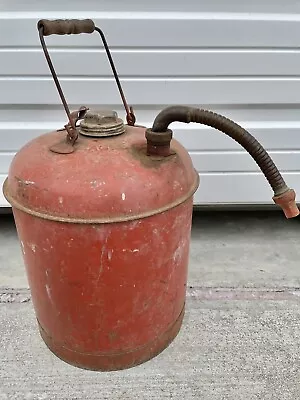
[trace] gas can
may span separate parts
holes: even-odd
[[[132,367],[147,361],[161,352],[173,341],[180,329],[184,317],[193,203],[193,196],[199,185],[199,175],[194,169],[190,155],[182,145],[173,138],[173,132],[168,127],[173,121],[202,123],[218,129],[240,143],[258,163],[274,191],[274,201],[281,206],[289,219],[299,214],[295,199],[295,192],[288,187],[268,154],[250,133],[229,119],[210,111],[182,106],[169,107],[161,111],[150,128],[137,125],[132,108],[128,106],[103,33],[91,20],[40,20],[37,26],[45,55],[67,115],[68,121],[64,128],[36,137],[19,150],[12,161],[3,190],[5,197],[11,204],[21,246],[38,327],[44,341],[51,351],[64,361],[81,368],[99,371],[119,370]],[[127,113],[127,124],[112,110],[89,110],[86,106],[70,113],[43,38],[51,34],[91,33],[95,31],[100,33]]]

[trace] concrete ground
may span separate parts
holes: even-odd
[[[100,373],[81,370],[68,365],[52,355],[39,337],[22,261],[21,252],[11,216],[0,215],[0,400],[5,399],[90,399],[174,399],[187,400],[196,398],[206,400],[235,399],[254,399],[271,400],[300,399],[300,253],[299,218],[287,221],[280,212],[236,213],[205,212],[194,215],[192,237],[186,314],[181,332],[169,348],[154,359],[138,367],[123,372]]]

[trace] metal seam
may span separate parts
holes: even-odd
[[[131,350],[129,350],[122,352],[108,353],[110,352],[102,352],[101,354],[97,354],[81,352],[74,350],[71,349],[61,344],[54,343],[57,345],[61,347],[70,352],[86,356],[103,357],[112,357],[124,355],[132,353],[141,350],[146,347],[148,347],[158,341],[162,337],[168,333],[176,324],[182,320],[185,314],[185,311],[186,303],[184,302],[183,306],[178,316],[174,322],[169,325],[165,331],[146,344],[139,346]],[[45,334],[50,340],[54,341],[52,337],[46,332],[45,328],[43,328],[37,317],[38,326]]]
[[[13,207],[30,215],[40,218],[53,221],[66,223],[85,224],[97,224],[118,223],[131,221],[144,218],[150,217],[154,215],[162,213],[168,210],[176,207],[188,200],[191,196],[192,197],[198,188],[200,179],[198,174],[195,169],[196,178],[191,188],[186,195],[181,197],[175,201],[157,209],[152,210],[138,214],[134,215],[122,216],[111,218],[94,218],[86,219],[82,218],[55,216],[33,210],[28,208],[24,206],[18,202],[9,194],[8,185],[8,178],[5,179],[3,186],[3,193],[6,199]]]

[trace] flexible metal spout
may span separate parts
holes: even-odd
[[[148,149],[148,154],[154,154],[167,155],[169,154],[172,131],[167,127],[173,122],[183,122],[187,123],[194,122],[203,124],[214,128],[226,134],[240,144],[253,158],[267,179],[274,192],[273,201],[283,209],[284,213],[287,218],[292,218],[299,215],[299,210],[295,201],[296,196],[294,190],[288,187],[273,161],[267,152],[262,146],[248,131],[229,119],[223,116],[207,110],[200,109],[184,106],[171,106],[161,111],[155,119],[153,124],[152,129],[147,129],[146,134]]]

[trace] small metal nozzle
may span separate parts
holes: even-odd
[[[294,190],[293,189],[289,189],[289,190],[280,195],[276,196],[273,197],[274,202],[279,205],[282,209],[287,219],[288,218],[293,218],[299,215],[299,210],[295,200],[296,199],[296,195]]]

